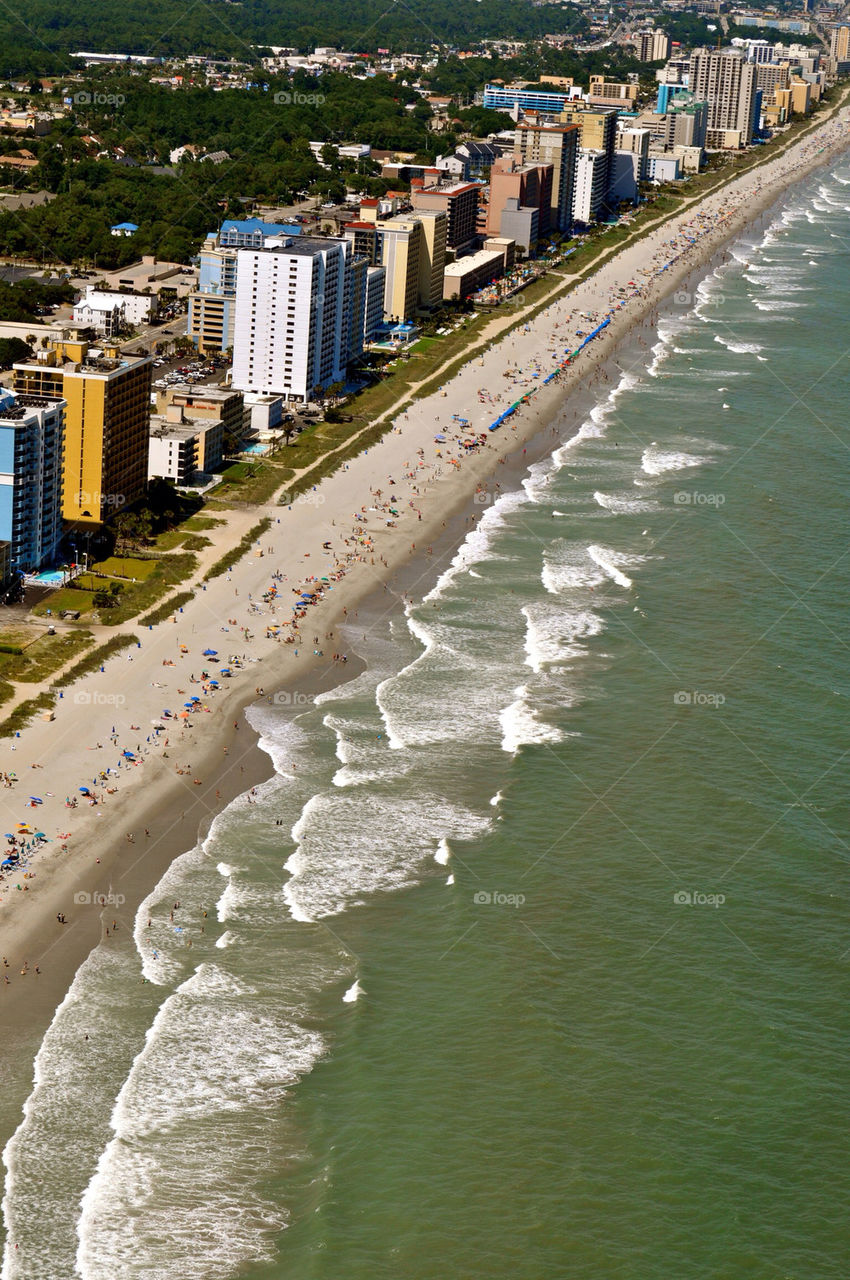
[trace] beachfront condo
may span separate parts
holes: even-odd
[[[148,445],[152,358],[125,356],[113,347],[90,348],[87,343],[61,342],[37,353],[35,358],[14,366],[14,390],[21,394],[42,399],[63,399],[68,403],[65,411],[62,516],[67,523],[85,528],[96,528],[144,494],[147,482]]]
[[[0,397],[0,539],[9,544],[10,569],[14,572],[30,572],[55,562],[62,531],[62,467],[64,404],[62,399],[35,398],[4,391]]]

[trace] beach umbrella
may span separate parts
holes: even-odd
[[[81,793],[87,795],[89,792],[89,788],[84,786],[79,787],[80,794]]]
[[[217,655],[217,651],[210,649],[205,649],[203,652],[203,656],[216,657]]]
[[[180,718],[189,718],[189,712],[184,710],[180,714]]]
[[[184,708],[188,710],[192,710],[194,705],[193,702],[189,701],[189,702],[184,703]]]
[[[30,796],[30,800],[37,804],[43,804],[42,798],[34,796]]]
[[[198,703],[202,700],[196,695],[191,697],[191,702],[194,703]]]
[[[124,750],[122,754],[124,758],[129,759],[134,759],[135,757],[134,753],[128,750]]]

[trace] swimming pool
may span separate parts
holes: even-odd
[[[254,443],[243,447],[242,452],[255,455],[260,454],[260,455],[268,453],[268,445],[260,443]]]
[[[62,586],[66,580],[67,574],[61,570],[45,570],[33,575],[28,576],[30,581],[38,585],[55,586]]]

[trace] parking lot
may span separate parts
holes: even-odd
[[[162,389],[179,384],[200,384],[217,385],[231,362],[224,356],[200,358],[172,357],[157,356],[154,360],[154,376],[153,387]]]

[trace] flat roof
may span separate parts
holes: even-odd
[[[444,275],[452,277],[461,277],[471,270],[496,262],[503,263],[504,259],[503,253],[497,250],[491,250],[482,249],[445,266]]]
[[[453,195],[472,190],[480,190],[479,184],[471,182],[457,182],[457,183],[417,188],[411,191],[411,196],[414,197],[419,194],[428,195]]]
[[[165,394],[190,396],[193,400],[214,400],[225,401],[235,397],[242,397],[242,392],[235,389],[216,387],[208,387],[189,384],[177,384],[165,390]]]

